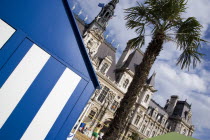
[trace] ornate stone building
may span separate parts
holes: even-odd
[[[126,47],[117,63],[116,60],[116,49],[111,44],[106,41],[103,34],[106,29],[108,23],[114,14],[114,11],[119,0],[112,0],[102,8],[102,9],[95,19],[89,24],[87,24],[77,16],[76,17],[78,25],[82,35],[93,65],[101,85],[101,90],[97,90],[92,97],[88,105],[92,104],[85,117],[84,121],[87,125],[86,126],[93,130],[95,126],[99,123],[106,123],[102,131],[105,131],[107,126],[110,121],[114,116],[116,110],[119,106],[121,100],[126,92],[128,87],[131,82],[135,72],[135,66],[139,64],[142,60],[144,53],[139,49],[132,50]],[[156,91],[155,86],[155,73],[153,73],[149,79],[145,81],[145,85],[141,92],[131,113],[124,131],[120,139],[126,139],[133,133],[138,133],[141,138],[146,138],[155,136],[167,133],[173,131],[186,135],[191,136],[194,131],[194,128],[191,121],[192,114],[191,110],[191,106],[186,101],[182,101],[178,100],[178,96],[171,96],[171,100],[167,100],[166,104],[164,108],[151,99],[153,95]]]

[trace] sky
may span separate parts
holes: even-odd
[[[158,91],[154,95],[153,99],[162,106],[164,106],[167,99],[169,99],[171,95],[178,95],[180,100],[187,100],[188,103],[192,104],[193,122],[195,126],[195,131],[193,137],[197,138],[201,140],[210,140],[210,54],[210,44],[203,44],[203,49],[202,47],[201,52],[206,54],[205,55],[202,60],[202,63],[198,65],[195,69],[185,70],[181,70],[179,66],[176,66],[176,61],[180,54],[180,51],[176,50],[176,44],[170,43],[165,43],[164,48],[160,55],[157,59],[150,72],[150,76],[155,70],[156,74],[157,72],[156,77],[155,87]],[[120,0],[120,2],[115,10],[116,17],[112,18],[109,22],[105,36],[109,34],[108,41],[112,42],[114,39],[113,46],[117,48],[117,59],[119,58],[123,50],[126,46],[126,42],[131,39],[137,36],[133,30],[128,30],[125,26],[126,21],[124,19],[125,16],[124,9],[134,6],[138,3],[135,2],[143,2],[143,0]],[[186,17],[190,17],[194,16],[201,23],[203,27],[202,32],[202,38],[208,40],[210,43],[210,18],[208,15],[210,12],[210,0],[188,0],[187,8],[186,12],[181,16]],[[89,23],[97,16],[101,9],[98,5],[98,3],[107,3],[111,0],[72,0],[71,4],[72,6],[76,5],[74,12],[77,14],[82,10],[80,17],[83,19],[88,16],[88,18],[86,22]],[[146,36],[146,45],[141,49],[144,51],[146,46],[150,42],[151,38],[150,36]]]

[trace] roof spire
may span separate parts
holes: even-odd
[[[146,82],[148,85],[155,87],[155,80],[156,72],[154,71],[152,75]]]
[[[119,0],[112,0],[108,3],[111,4],[115,7],[116,7],[116,4],[119,3]]]

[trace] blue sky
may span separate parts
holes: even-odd
[[[166,43],[163,50],[152,68],[151,73],[156,70],[156,89],[158,90],[153,97],[159,104],[163,106],[168,98],[172,95],[179,95],[181,101],[187,99],[188,103],[192,103],[193,122],[196,130],[192,136],[201,140],[210,140],[210,74],[210,44],[205,44],[201,51],[206,54],[202,60],[202,64],[198,65],[196,69],[191,69],[190,71],[184,70],[180,70],[180,66],[176,66],[176,61],[181,52],[176,50],[176,44],[170,43]],[[117,6],[115,14],[117,16],[110,20],[109,25],[105,34],[105,35],[109,35],[108,39],[110,42],[115,39],[113,46],[117,47],[119,43],[119,47],[117,49],[117,59],[125,47],[127,41],[137,35],[131,30],[127,30],[125,26],[124,15],[123,9],[125,9],[136,5],[136,0],[120,0],[120,2]],[[186,13],[184,13],[183,17],[193,16],[197,18],[203,26],[202,34],[204,39],[210,41],[210,19],[208,15],[210,12],[210,0],[188,0],[188,8]],[[91,22],[94,18],[100,11],[100,7],[97,6],[99,2],[102,3],[108,3],[110,0],[72,0],[72,6],[76,3],[76,7],[73,11],[78,14],[81,9],[82,11],[80,17],[84,19],[87,15],[88,17],[87,23]],[[146,39],[146,44],[152,39],[148,36]],[[138,0],[138,2],[142,2],[144,0]],[[144,52],[145,47],[141,48]]]

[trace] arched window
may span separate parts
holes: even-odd
[[[113,111],[117,111],[116,110],[118,107],[119,104],[115,99],[110,109]]]
[[[126,88],[127,88],[128,84],[129,84],[129,80],[127,79],[126,79],[123,84],[123,87]]]
[[[88,116],[88,118],[92,119],[91,120],[95,117],[96,113],[96,111],[95,110],[91,110]]]
[[[141,117],[138,115],[137,116],[134,123],[136,125],[138,125],[139,122]]]
[[[144,124],[141,129],[141,133],[144,133],[144,131],[146,127]]]
[[[144,101],[146,103],[147,103],[149,99],[149,95],[147,95]]]
[[[183,135],[187,134],[186,133],[186,129],[183,130]]]
[[[106,63],[104,63],[103,66],[102,66],[100,71],[102,71],[100,72],[104,74],[106,71],[108,67],[108,64]]]
[[[102,103],[104,100],[109,90],[110,89],[105,86],[101,92],[97,100]]]
[[[108,17],[109,13],[108,11],[105,16],[106,17]]]
[[[152,132],[152,137],[156,136],[155,135],[155,131]]]

